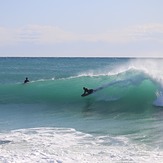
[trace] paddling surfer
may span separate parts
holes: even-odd
[[[29,82],[29,80],[27,76],[25,80],[24,79],[24,84]]]

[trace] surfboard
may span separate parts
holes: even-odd
[[[92,88],[88,93],[84,93],[80,96],[84,97],[89,95],[93,93],[94,91]]]

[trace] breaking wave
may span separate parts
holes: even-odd
[[[96,73],[91,72],[87,72],[80,74],[76,76],[72,76],[67,78],[59,78],[57,79],[53,78],[48,80],[42,79],[26,84],[16,83],[18,84],[6,84],[0,85],[1,92],[0,93],[0,103],[41,103],[74,104],[74,103],[79,105],[84,103],[86,99],[90,99],[95,105],[100,103],[101,107],[110,108],[120,108],[127,109],[131,108],[133,109],[137,108],[139,109],[146,108],[153,105],[158,106],[163,106],[162,100],[163,98],[162,93],[162,79],[153,71],[147,71],[148,69],[130,64],[110,72]],[[83,86],[96,90],[95,93],[83,98],[81,95],[83,92]]]

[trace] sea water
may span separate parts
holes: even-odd
[[[0,58],[0,162],[5,163],[25,163],[29,162],[33,163],[37,162],[44,163],[108,163],[113,162],[120,163],[163,162],[163,93],[163,64],[162,66],[163,59],[114,58]],[[86,97],[80,97],[83,92],[83,87],[91,88],[97,91]],[[26,77],[31,81],[26,84],[22,84]]]

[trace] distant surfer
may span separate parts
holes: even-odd
[[[24,79],[24,84],[29,82],[29,80],[27,76],[25,80]]]
[[[80,96],[86,96],[92,93],[93,93],[94,90],[93,89],[89,89],[85,87],[83,87],[84,93]]]

